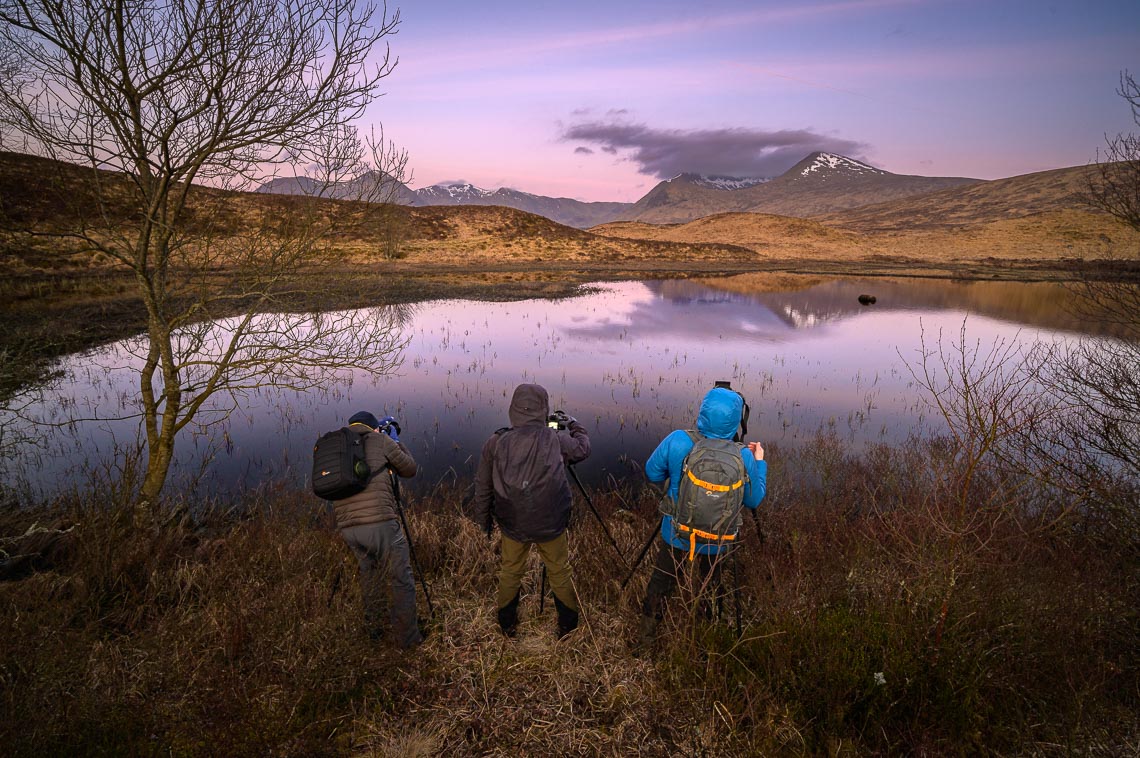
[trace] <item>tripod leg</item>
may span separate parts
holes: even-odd
[[[738,560],[735,549],[732,550],[732,570],[734,582],[734,587],[733,592],[734,598],[736,630],[738,639],[742,638],[742,619],[741,596],[738,568]]]
[[[547,576],[546,567],[544,563],[541,571],[540,592],[540,614],[544,612],[544,608]]]
[[[660,528],[659,524],[655,524],[653,529],[650,534],[648,539],[643,546],[629,572],[623,581],[620,588],[624,590],[635,573],[655,540],[658,532]]]
[[[578,487],[590,510],[593,515],[598,522],[602,530],[615,550],[616,554],[623,565],[628,565],[624,557],[620,548],[595,507],[576,471],[572,465],[567,465],[567,468]]]
[[[408,543],[410,556],[413,567],[418,575],[428,608],[430,617],[434,619],[434,609],[429,589],[418,562],[407,521],[403,509],[398,480],[395,475],[390,473],[397,508],[397,512]]]

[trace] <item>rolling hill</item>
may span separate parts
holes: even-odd
[[[961,228],[978,224],[1066,210],[1092,212],[1081,198],[1097,168],[1093,166],[1081,166],[1040,172],[943,189],[918,196],[867,205],[857,208],[814,215],[815,219],[830,226],[863,231],[892,231]]]
[[[938,265],[965,262],[1135,258],[1140,246],[1140,232],[1084,204],[1081,195],[1093,167],[1075,167],[947,188],[935,192],[806,219],[747,212],[715,214],[681,224],[649,224],[642,222],[614,222],[590,230],[608,236],[680,242],[720,243],[743,246],[765,257],[784,260],[907,260]]]
[[[756,258],[748,248],[720,243],[684,242],[608,237],[560,224],[533,213],[496,205],[408,206],[382,205],[280,193],[227,191],[195,186],[189,196],[188,219],[195,243],[223,246],[254,234],[276,234],[282,227],[309,219],[329,231],[328,242],[346,264],[380,262],[390,229],[398,229],[401,257],[412,264],[477,266],[531,262],[554,264],[569,262],[613,263],[630,260],[664,262],[747,264]],[[115,264],[80,240],[59,236],[80,227],[94,237],[116,233],[134,223],[128,182],[120,175],[23,154],[0,152],[0,268],[11,274],[32,275],[37,272],[115,269]],[[102,205],[90,189],[97,185],[104,189]]]

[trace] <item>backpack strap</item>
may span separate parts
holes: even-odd
[[[674,522],[675,531],[679,533],[688,535],[689,545],[689,551],[688,558],[691,563],[695,558],[697,541],[697,537],[716,542],[720,544],[729,543],[736,540],[737,535],[718,535]]]
[[[377,476],[383,471],[390,468],[390,463],[385,455],[385,463],[378,471],[372,471],[370,465],[367,460],[367,441],[370,432],[375,432],[375,430],[365,424],[357,423],[347,427],[360,436],[361,444],[361,449],[364,456],[363,462],[369,469],[369,473],[366,482],[366,486]],[[363,427],[363,431],[352,428],[357,426]]]

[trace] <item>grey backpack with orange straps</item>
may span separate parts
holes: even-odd
[[[694,553],[696,544],[722,543],[734,541],[740,527],[745,487],[749,480],[739,443],[726,439],[707,438],[692,430],[685,430],[695,445],[684,459],[677,500],[673,501],[666,496],[659,507],[662,513],[672,516],[677,534],[690,543],[690,553]]]

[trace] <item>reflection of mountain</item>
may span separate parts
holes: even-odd
[[[643,284],[655,297],[639,304],[620,321],[572,327],[567,332],[579,337],[601,339],[636,339],[664,335],[710,339],[781,341],[791,338],[791,332],[819,327],[867,313],[906,310],[957,310],[1028,326],[1096,334],[1105,334],[1106,325],[1080,321],[1062,305],[1070,296],[1062,285],[1045,283],[967,282],[944,280],[834,279],[805,288],[775,291],[760,287],[751,292],[727,278],[721,288],[687,280],[648,281]],[[866,306],[859,304],[859,294],[874,294],[877,304]]]
[[[812,328],[853,315],[863,308],[857,301],[858,291],[853,296],[843,292],[829,291],[828,284],[801,290],[755,293],[719,290],[697,283],[680,280],[649,283],[650,288],[656,290],[659,295],[677,302],[710,301],[730,294],[735,308],[741,309],[760,306],[788,327],[795,329]]]
[[[620,339],[634,340],[666,336],[673,336],[702,341],[724,339],[781,340],[790,332],[788,322],[751,296],[717,290],[691,282],[679,281],[647,281],[642,284],[655,296],[650,300],[637,303],[620,321],[595,323],[566,329],[568,334],[585,339],[615,340]]]
[[[862,311],[921,310],[957,310],[1028,326],[1100,335],[1112,334],[1111,323],[1082,319],[1073,312],[1074,295],[1063,284],[1051,283],[998,282],[935,279],[834,279],[793,291],[774,291],[761,280],[744,276],[717,280],[704,280],[712,287],[729,291],[784,315],[792,326],[808,326],[849,317]],[[876,296],[876,303],[871,306],[859,305],[858,296],[865,293]]]

